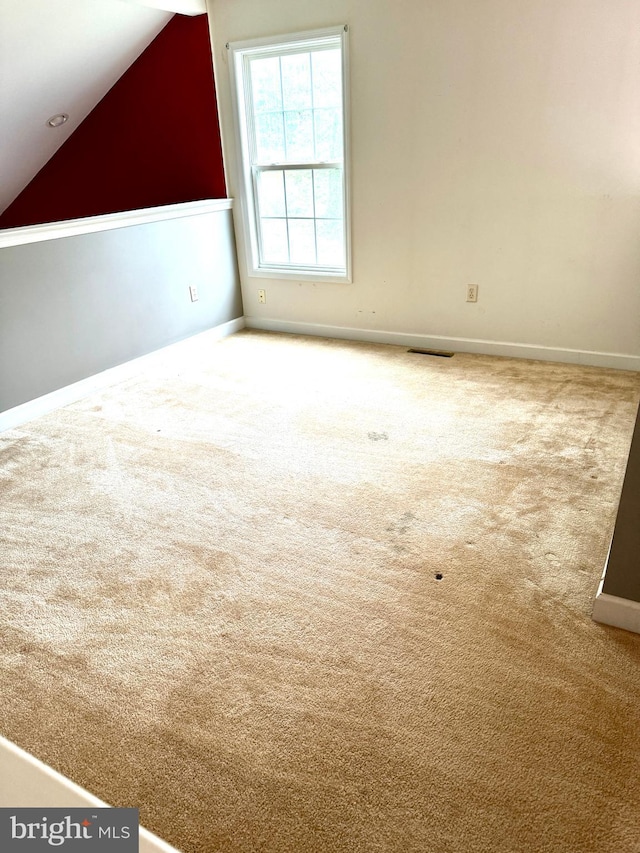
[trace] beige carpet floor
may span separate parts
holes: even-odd
[[[188,853],[375,853],[640,852],[640,636],[593,624],[589,616],[611,535],[640,389],[638,373],[457,354],[451,360],[407,353],[404,348],[244,332],[223,341],[188,343],[179,359],[0,436],[0,687],[0,732],[113,805],[140,807],[142,824]]]

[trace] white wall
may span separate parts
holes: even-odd
[[[628,0],[322,0],[209,0],[230,196],[238,194],[226,42],[341,23],[349,23],[351,57],[354,284],[305,284],[248,278],[240,257],[244,306],[250,324],[294,329],[305,323],[365,330],[524,344],[548,348],[551,355],[564,348],[578,350],[575,361],[594,351],[635,356],[619,365],[640,368],[640,3]],[[467,283],[480,285],[478,304],[465,303]],[[257,303],[257,288],[267,288],[267,304]],[[457,348],[486,349],[488,345],[460,344]]]
[[[230,204],[221,200],[168,206],[134,214],[115,214],[47,226],[9,229],[0,235],[0,413],[185,338],[242,316]],[[96,219],[127,223],[133,221],[142,223],[75,234],[77,224],[87,223],[90,229]],[[44,239],[49,231],[53,237],[28,244],[22,239],[35,233]],[[190,300],[189,286],[197,286],[199,298],[195,303]]]

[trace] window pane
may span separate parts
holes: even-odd
[[[288,217],[307,217],[312,218],[314,214],[313,187],[312,176],[311,170],[291,170],[286,172],[286,191],[287,211]]]
[[[342,119],[340,110],[331,108],[314,110],[315,132],[315,155],[317,159],[327,161],[342,160],[343,155],[342,146]]]
[[[317,252],[317,263],[323,265],[335,267],[343,267],[345,263],[344,236],[343,225],[342,220],[316,220]]]
[[[316,217],[337,218],[343,218],[343,202],[342,169],[315,169],[313,173],[315,201],[315,213]]]
[[[302,111],[289,111],[284,113],[286,140],[286,161],[312,160],[314,156],[313,125],[312,110],[304,110]]]
[[[281,171],[269,171],[258,173],[258,197],[259,215],[262,217],[285,217],[286,213],[284,187],[284,173]]]
[[[301,220],[291,219],[288,221],[289,229],[290,253],[290,259],[291,263],[314,265],[316,264],[316,254],[315,245],[314,224],[313,220]]]
[[[311,74],[310,53],[283,56],[281,60],[282,68],[283,106],[285,110],[300,110],[309,109],[313,106],[311,92]]]
[[[289,263],[289,258],[287,231],[287,223],[286,219],[261,219],[262,253],[261,260],[265,263]]]
[[[256,145],[257,163],[271,163],[284,161],[285,157],[284,128],[281,113],[264,113],[256,116],[255,121]]]
[[[251,81],[254,111],[257,113],[266,111],[281,110],[282,106],[280,66],[280,58],[257,59],[251,62]]]
[[[335,107],[340,108],[342,104],[342,84],[341,61],[341,50],[327,50],[317,51],[312,54],[313,91],[314,107]]]

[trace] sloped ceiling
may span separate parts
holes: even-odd
[[[124,0],[128,2],[187,15],[198,15],[206,12],[206,0]]]
[[[172,17],[172,12],[149,7],[145,3],[125,0],[0,0],[0,97],[2,124],[0,132],[0,213],[10,204]],[[70,120],[60,128],[51,129],[45,122],[57,113],[69,113]]]
[[[212,198],[225,198],[226,190],[207,15],[191,16],[176,14],[106,94],[81,124],[0,216],[0,230]]]

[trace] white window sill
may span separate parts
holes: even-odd
[[[252,268],[247,271],[247,278],[279,280],[304,281],[323,283],[350,284],[353,280],[344,273],[338,273],[334,274],[321,270],[316,271],[307,269],[296,270],[278,267],[264,267],[260,268]]]

